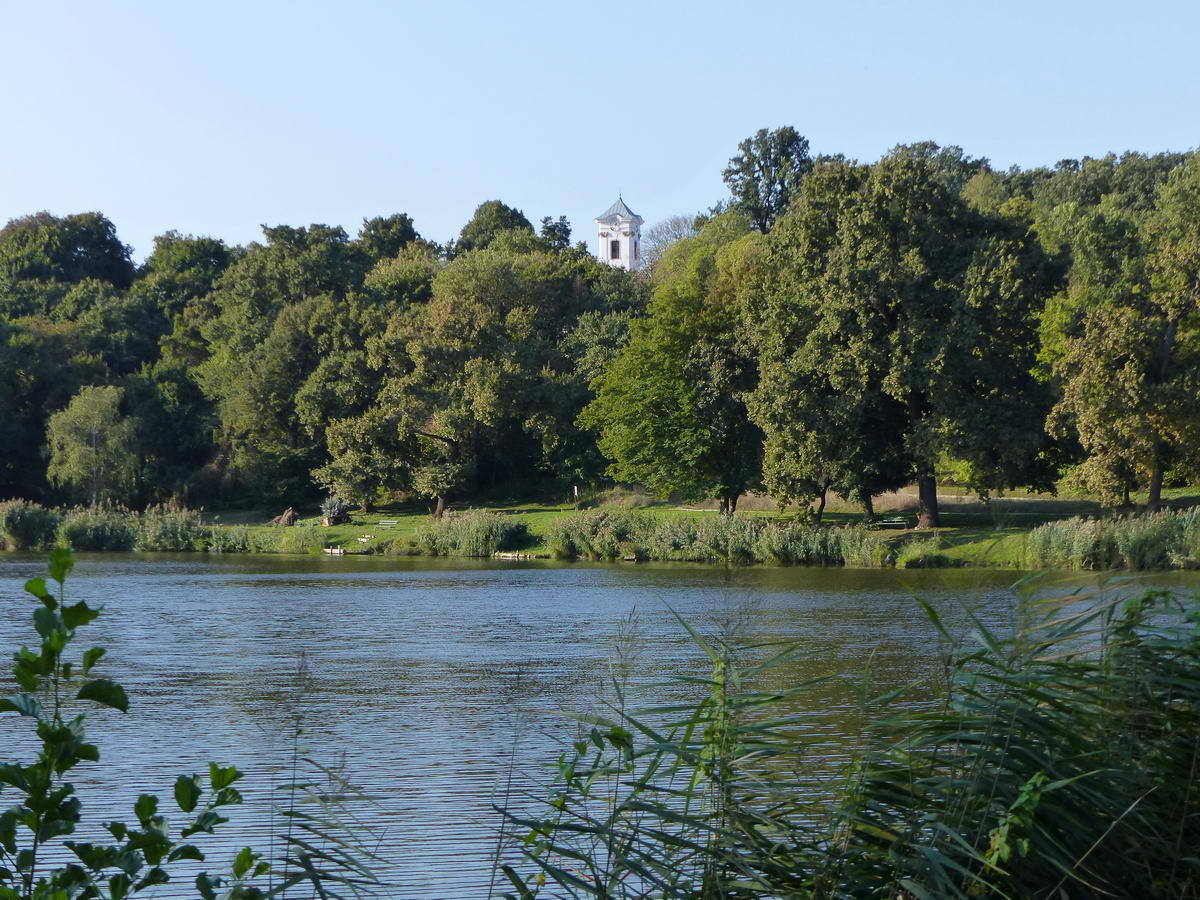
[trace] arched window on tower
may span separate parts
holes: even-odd
[[[620,240],[612,240],[610,243],[610,259],[616,260],[620,259]]]

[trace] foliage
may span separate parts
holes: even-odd
[[[739,153],[731,159],[723,173],[723,177],[738,207],[762,234],[768,232],[776,220],[786,211],[802,180],[812,168],[813,162],[809,153],[809,142],[790,125],[773,130],[760,129],[753,136],[742,141],[738,147]]]
[[[339,496],[329,496],[322,501],[321,508],[322,517],[329,519],[331,524],[336,524],[349,520],[351,505]]]
[[[649,513],[612,510],[593,510],[568,515],[552,522],[544,539],[556,557],[567,559],[583,557],[599,561],[626,558],[641,560],[715,562],[731,564],[766,563],[781,565],[840,565],[869,567],[883,565],[887,549],[883,537],[862,526],[827,528],[800,522],[774,521],[760,517],[657,517]]]
[[[533,228],[530,222],[521,211],[508,206],[499,200],[491,200],[483,203],[476,209],[472,219],[462,228],[454,251],[458,253],[486,248],[503,232],[514,230],[526,231],[532,233]]]
[[[798,653],[799,648],[759,643],[729,627],[707,636],[684,624],[712,668],[708,679],[684,678],[706,692],[698,704],[641,710],[626,705],[627,672],[613,671],[614,700],[596,714],[579,715],[576,740],[559,755],[546,801],[534,814],[505,810],[514,848],[524,860],[501,866],[516,900],[547,896],[624,898],[773,897],[996,897],[1133,896],[1159,898],[1195,896],[1200,872],[1187,850],[1200,840],[1200,802],[1194,790],[1200,743],[1200,615],[1166,594],[1150,593],[1138,599],[1023,600],[1018,633],[1005,640],[975,621],[973,646],[949,652],[942,702],[895,708],[899,691],[859,703],[868,724],[840,795],[832,800],[807,759],[811,749],[794,703],[814,682],[779,689],[772,671]],[[1169,624],[1158,613],[1173,606]]]
[[[1024,223],[973,211],[948,190],[930,160],[904,153],[867,167],[832,162],[806,177],[795,206],[768,238],[759,288],[751,287],[746,300],[752,339],[760,353],[760,380],[750,411],[765,432],[768,487],[787,496],[803,496],[805,485],[832,486],[845,495],[863,497],[916,478],[921,489],[922,525],[937,525],[935,470],[942,454],[969,461],[979,491],[1028,483],[1046,486],[1036,467],[1044,439],[1040,389],[1030,373],[1037,347],[1033,318],[1046,292],[1046,269]]]
[[[9,762],[0,767],[0,785],[9,790],[9,806],[0,816],[0,849],[7,864],[0,868],[0,896],[21,900],[55,900],[68,897],[120,899],[169,882],[172,864],[182,860],[204,861],[204,854],[187,838],[212,831],[225,821],[224,808],[243,801],[235,785],[242,773],[211,764],[207,777],[181,775],[175,783],[174,798],[185,823],[176,838],[156,796],[142,793],[134,805],[135,824],[109,822],[104,827],[115,843],[97,844],[67,839],[82,822],[83,807],[74,785],[63,777],[81,764],[100,762],[99,748],[86,740],[85,721],[91,703],[127,712],[130,704],[123,688],[112,680],[92,674],[105,652],[100,648],[89,649],[77,660],[66,655],[78,629],[90,624],[101,612],[82,601],[67,605],[63,585],[73,563],[68,550],[52,551],[48,572],[56,587],[37,577],[26,583],[26,590],[39,604],[32,617],[41,644],[35,651],[23,646],[15,656],[13,673],[20,692],[0,701],[0,711],[16,713],[35,730],[40,748],[34,763]],[[229,878],[199,874],[195,885],[201,897],[214,898],[219,889],[229,898],[259,898],[267,895],[248,882],[265,874],[270,867],[248,848],[237,855]],[[60,843],[66,854],[54,849]]]
[[[513,521],[503,514],[484,510],[470,510],[464,513],[422,523],[417,530],[412,542],[423,552],[429,555],[463,557],[489,557],[498,551],[519,550],[530,540],[526,523]]]
[[[116,386],[83,387],[65,408],[51,416],[46,426],[51,459],[47,470],[50,481],[67,487],[93,505],[105,500],[120,502],[129,498],[135,479],[137,421],[122,414],[120,407],[124,392]]]
[[[754,245],[745,220],[728,213],[710,221],[698,235],[678,241],[660,260],[648,318],[633,323],[629,342],[593,385],[597,397],[580,415],[579,424],[599,431],[599,449],[612,461],[607,472],[618,481],[641,484],[658,496],[676,495],[687,501],[720,498],[723,509],[732,513],[740,496],[760,485],[761,430],[750,419],[743,399],[755,381],[755,366],[738,345],[736,279],[744,267],[752,264]]]
[[[139,538],[139,520],[136,514],[122,506],[105,504],[89,507],[75,507],[65,511],[58,532],[58,542],[74,550],[85,551],[128,551],[133,549]]]
[[[54,540],[61,518],[58,512],[31,501],[13,499],[0,504],[0,530],[7,548],[13,550],[40,550],[50,545]]]
[[[161,504],[147,508],[140,516],[136,549],[148,551],[186,552],[206,549],[210,530],[203,522],[200,511]]]
[[[1182,513],[1166,512],[1151,515],[1094,519],[1076,518],[1043,524],[1031,531],[1026,540],[1027,563],[1034,566],[1088,569],[1122,568],[1131,570],[1162,569],[1174,567],[1195,568],[1200,564],[1200,510],[1193,509]]]

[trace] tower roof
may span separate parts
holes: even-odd
[[[604,213],[597,217],[597,220],[605,220],[620,217],[631,219],[640,218],[637,214],[632,211],[619,195],[618,200],[611,205]]]

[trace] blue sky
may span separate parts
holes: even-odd
[[[620,192],[648,222],[707,207],[725,194],[719,174],[739,141],[760,127],[795,126],[820,151],[872,160],[896,143],[927,139],[956,144],[1001,166],[1050,164],[1064,157],[1126,150],[1181,150],[1200,146],[1200,2],[836,2],[611,2],[565,3],[367,2],[20,2],[0,0],[0,220],[45,208],[56,213],[101,209],[142,258],[156,233],[172,228],[240,243],[257,238],[260,224],[340,223],[353,233],[364,216],[407,211],[423,235],[439,241],[454,236],[479,202],[500,197],[530,217],[566,214],[579,237],[591,238],[592,221]]]

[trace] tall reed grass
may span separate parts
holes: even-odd
[[[598,715],[580,716],[578,739],[559,757],[543,808],[530,814],[504,810],[515,857],[500,867],[515,900],[554,896],[680,900],[772,898],[1194,898],[1200,895],[1200,606],[1155,591],[1133,601],[1098,597],[1022,602],[1021,629],[1004,639],[975,620],[972,645],[948,650],[941,702],[896,710],[894,693],[860,704],[868,724],[836,798],[808,764],[805,720],[794,713],[798,699],[813,683],[779,689],[770,673],[798,650],[700,635],[683,623],[712,668],[708,679],[684,679],[707,692],[699,704],[630,711],[616,701]]]
[[[51,545],[62,517],[58,511],[46,508],[37,503],[21,499],[13,499],[0,503],[0,536],[6,549],[15,550],[33,550],[42,549]]]
[[[810,565],[882,566],[887,552],[883,536],[862,526],[823,527],[797,522],[779,522],[760,517],[657,517],[649,513],[617,510],[593,510],[567,515],[552,522],[545,539],[555,557],[569,559],[582,557],[597,560],[628,558],[643,560]]]
[[[1168,511],[1150,515],[1097,519],[1074,518],[1041,525],[1031,531],[1026,542],[1027,564],[1034,567],[1137,570],[1200,567],[1200,507],[1181,512]]]
[[[417,528],[413,542],[422,553],[438,556],[473,557],[491,557],[496,551],[516,550],[526,545],[529,538],[527,526],[503,514],[485,510],[471,510],[459,515],[429,520]]]

